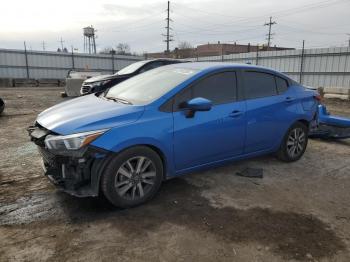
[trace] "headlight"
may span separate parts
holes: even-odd
[[[84,146],[89,144],[98,137],[107,131],[109,129],[102,129],[104,130],[99,130],[69,135],[64,136],[48,135],[45,139],[45,144],[48,149],[59,150],[77,150],[83,147]]]
[[[101,86],[106,84],[112,80],[104,80],[106,81],[101,81],[92,83],[91,86],[94,87]]]

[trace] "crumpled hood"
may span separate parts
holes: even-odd
[[[105,75],[97,76],[89,78],[83,82],[87,84],[92,83],[102,81],[113,79],[119,79],[128,78],[131,76],[129,75],[119,75],[116,74],[112,75]]]
[[[94,82],[106,80],[110,79],[113,75],[99,75],[101,76],[97,76],[89,78],[84,81],[84,83],[92,83]]]
[[[45,128],[62,135],[66,135],[76,133],[114,127],[134,122],[139,119],[144,111],[144,106],[125,105],[111,100],[107,100],[97,97],[93,94],[73,99],[56,105],[46,110],[39,114],[36,121]]]

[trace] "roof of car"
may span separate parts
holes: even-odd
[[[246,64],[231,63],[223,62],[189,62],[187,63],[179,64],[169,65],[169,67],[175,67],[188,68],[201,70],[210,69],[230,68],[238,68],[257,69],[267,69],[273,71],[275,70],[271,69],[254,65]]]
[[[161,61],[169,61],[184,62],[189,62],[187,61],[178,59],[166,58],[155,58],[157,59],[152,59],[144,60],[148,62]]]
[[[198,70],[202,71],[206,70],[210,71],[212,70],[223,69],[227,68],[234,69],[234,68],[239,69],[263,70],[264,71],[269,72],[283,76],[286,78],[290,78],[288,76],[281,72],[274,70],[275,69],[260,66],[248,64],[231,63],[225,62],[186,62],[188,63],[184,63],[167,65],[167,67],[180,68],[185,68]]]

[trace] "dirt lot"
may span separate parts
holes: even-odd
[[[155,199],[146,205],[128,210],[118,210],[99,198],[77,199],[56,190],[43,175],[35,146],[29,141],[25,128],[33,122],[37,114],[44,109],[63,100],[59,95],[60,88],[28,88],[8,89],[2,88],[0,94],[8,104],[5,113],[0,120],[0,261],[191,261],[279,261],[283,260],[338,261],[350,261],[350,140],[339,142],[312,140],[303,158],[296,163],[288,164],[282,163],[270,156],[234,163],[228,166],[167,181]],[[247,166],[264,168],[264,179],[239,178],[235,173]],[[350,102],[327,101],[328,108],[335,113],[350,117]]]

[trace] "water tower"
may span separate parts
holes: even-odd
[[[91,26],[88,26],[88,27],[83,28],[84,40],[84,52],[86,53],[93,54],[91,53],[96,54],[96,44],[95,40],[96,36],[95,34],[96,30]]]

